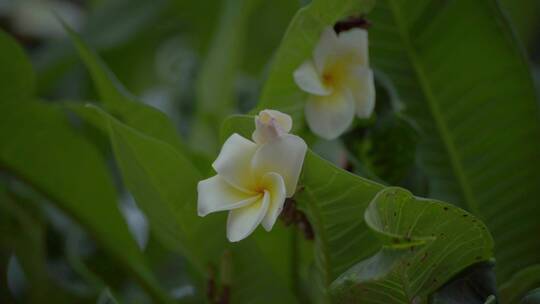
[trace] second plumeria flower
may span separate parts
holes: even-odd
[[[198,187],[198,216],[205,216],[210,213],[221,211],[229,211],[227,223],[227,236],[230,242],[240,241],[252,233],[260,223],[269,232],[272,228],[282,210],[286,198],[294,195],[302,167],[307,147],[303,139],[295,135],[288,134],[292,127],[292,120],[288,115],[274,110],[263,110],[255,119],[256,128],[252,137],[254,142],[236,134],[231,135],[224,144],[216,160],[212,165],[217,175],[199,182]]]
[[[310,129],[316,134],[327,139],[333,139],[342,134],[351,124],[355,115],[361,118],[367,118],[371,116],[375,105],[375,90],[372,70],[369,68],[368,47],[368,35],[366,30],[357,28],[342,32],[338,35],[331,27],[327,27],[323,32],[313,52],[313,57],[302,64],[294,73],[294,80],[301,89],[310,94],[305,104],[305,116]]]

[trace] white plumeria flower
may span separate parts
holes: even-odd
[[[271,110],[264,110],[256,118],[256,129],[253,135],[253,142],[237,134],[231,135],[224,144],[216,160],[212,165],[217,175],[199,182],[198,187],[198,216],[205,216],[210,213],[229,210],[227,225],[227,238],[232,242],[240,241],[252,233],[260,223],[266,231],[270,231],[282,210],[286,198],[294,195],[302,167],[307,147],[303,139],[299,137],[288,133],[292,126],[292,121],[289,116],[280,112]]]
[[[305,113],[307,122],[311,130],[316,134],[327,139],[333,139],[342,134],[351,124],[355,114],[361,118],[368,118],[372,114],[375,104],[375,90],[372,70],[369,68],[368,49],[368,35],[366,30],[356,28],[342,32],[338,36],[332,28],[328,27],[323,32],[314,50],[312,60],[306,60],[294,73],[294,80],[301,89],[310,94],[306,102]]]

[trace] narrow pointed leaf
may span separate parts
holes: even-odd
[[[90,49],[78,35],[66,25],[64,26],[75,46],[79,55],[90,73],[100,99],[106,109],[130,126],[149,136],[159,139],[171,145],[175,148],[182,149],[179,137],[174,126],[164,113],[141,102],[126,89],[108,68],[100,57],[91,49]]]

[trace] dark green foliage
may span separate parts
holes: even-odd
[[[45,22],[31,33],[32,21],[46,20],[45,8],[26,11],[16,0],[9,11],[0,6],[0,276],[0,302],[4,303],[282,303],[525,304],[540,303],[540,206],[537,192],[540,188],[540,110],[529,59],[536,60],[538,5],[528,1],[466,0],[349,0],[277,1],[245,0],[197,1],[176,0],[120,1],[60,1],[86,17],[79,31],[62,9],[52,8],[64,21],[65,39],[47,36]],[[235,132],[250,140],[255,127],[253,115],[263,109],[277,109],[293,116],[293,133],[301,136],[309,145],[296,191],[270,233],[260,228],[239,243],[229,243],[225,237],[226,213],[197,216],[197,182],[215,174],[212,164],[222,143]],[[311,55],[323,29],[354,16],[369,28],[370,65],[376,74],[377,112],[368,119],[356,119],[344,136],[334,141],[319,140],[304,123],[305,93],[294,83],[293,72]],[[252,110],[251,115],[227,115]]]

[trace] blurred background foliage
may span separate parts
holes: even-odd
[[[3,31],[17,40],[31,60],[35,71],[35,94],[49,104],[63,105],[67,102],[84,103],[101,98],[75,48],[52,11],[78,32],[83,40],[96,51],[126,89],[141,101],[166,113],[182,136],[203,158],[214,156],[218,149],[221,124],[230,113],[247,113],[255,107],[272,58],[293,16],[309,0],[202,0],[0,0],[0,24]],[[50,202],[50,197],[29,187],[26,183],[2,171],[0,166],[0,303],[152,303],[152,298],[139,287],[132,273],[128,273],[106,249],[96,244],[93,233],[80,226],[79,222]],[[392,111],[392,89],[378,78],[378,121],[357,121],[355,127],[342,141],[320,141],[306,133],[306,139],[317,153],[329,160],[360,175],[388,184],[404,186],[420,196],[428,194],[426,177],[416,168],[414,148],[417,136],[415,123]],[[226,282],[230,262],[225,254],[221,266],[209,266],[208,273],[218,273],[222,276],[201,284],[193,266],[150,233],[148,219],[139,209],[130,193],[121,183],[121,171],[112,160],[108,138],[89,125],[78,121],[86,139],[86,149],[72,149],[91,166],[103,158],[114,173],[110,178],[117,189],[109,189],[105,181],[100,196],[86,197],[89,206],[103,206],[116,200],[115,191],[119,193],[119,213],[105,216],[126,218],[127,227],[95,227],[104,231],[129,229],[145,256],[129,255],[129,248],[116,254],[130,264],[146,258],[160,283],[174,299],[187,303],[198,303],[209,297],[200,286],[211,286]],[[540,88],[540,0],[500,0],[530,62]],[[276,256],[271,262],[278,269],[287,269],[278,264],[291,262],[277,246],[262,246],[267,256]],[[25,115],[11,119],[36,119],[58,115],[54,109],[36,111],[29,105]],[[70,149],[71,133],[66,131],[55,142],[59,148],[48,152],[61,154],[63,149]],[[8,64],[0,61],[0,81],[11,77],[3,68]],[[284,231],[259,237],[270,241]],[[65,166],[78,166],[81,162],[65,159]],[[299,255],[313,245],[301,243]],[[83,167],[72,167],[71,170],[84,172]],[[140,270],[139,276],[146,277],[145,270]],[[226,290],[213,291],[220,295]],[[56,128],[62,130],[63,121]],[[0,86],[3,92],[10,89]]]

